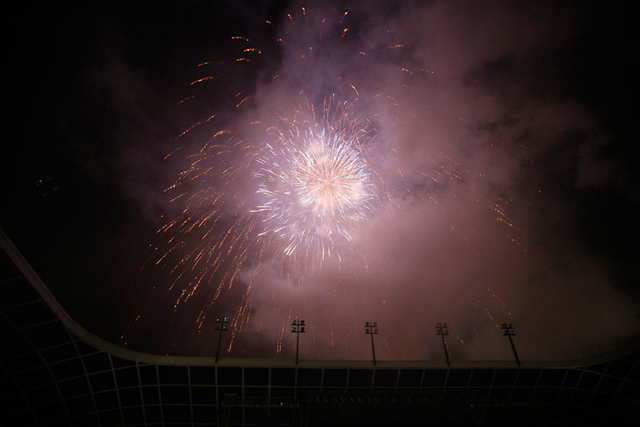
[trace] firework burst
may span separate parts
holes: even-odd
[[[383,178],[385,172],[383,164],[394,154],[379,141],[377,123],[383,120],[398,121],[391,113],[395,99],[377,94],[364,99],[352,81],[335,74],[335,68],[320,80],[316,71],[326,58],[321,48],[345,41],[345,30],[341,19],[338,26],[329,26],[323,19],[317,33],[309,31],[313,26],[296,27],[289,45],[278,35],[278,43],[294,51],[302,51],[297,67],[291,67],[271,76],[269,85],[278,96],[266,97],[270,112],[227,115],[216,113],[196,123],[178,137],[181,141],[193,135],[203,136],[198,131],[217,124],[223,117],[236,122],[235,127],[217,128],[201,147],[187,155],[188,165],[167,192],[172,195],[171,202],[182,207],[179,213],[168,220],[158,231],[164,240],[156,263],[170,266],[171,289],[181,289],[175,307],[188,300],[205,284],[210,296],[198,319],[199,325],[203,326],[208,310],[227,288],[233,287],[243,271],[258,272],[259,266],[270,265],[293,284],[301,285],[304,278],[329,261],[339,264],[363,257],[353,238],[361,224],[376,214],[376,208],[390,201]],[[233,65],[243,67],[264,57],[262,50],[252,46],[246,37],[233,37],[233,41],[241,44],[242,53]],[[251,301],[250,284],[236,316],[235,332],[239,330],[249,317]],[[251,109],[255,93],[243,90],[236,94],[233,110]],[[218,83],[225,78],[210,74],[193,82],[197,85]],[[307,92],[318,80],[331,81],[318,91]],[[280,101],[281,93],[291,94],[292,86],[298,90],[285,102]],[[226,67],[219,62],[204,62],[203,67]],[[359,60],[366,53],[359,51],[353,57]]]
[[[171,202],[184,204],[182,211],[159,230],[170,246],[156,264],[171,262],[170,276],[175,276],[172,287],[179,286],[182,290],[175,306],[189,299],[203,285],[217,284],[206,306],[211,307],[224,289],[235,285],[244,269],[257,272],[260,265],[269,264],[294,284],[300,284],[305,277],[330,260],[338,264],[362,256],[352,238],[361,223],[375,214],[375,207],[389,201],[377,165],[385,158],[377,141],[377,133],[368,120],[362,120],[352,111],[353,104],[326,99],[315,104],[302,94],[299,101],[289,107],[289,114],[277,113],[277,126],[266,126],[262,123],[254,123],[261,140],[243,139],[231,130],[218,131],[201,150],[189,156],[190,165],[167,191],[176,193]],[[199,318],[201,326],[206,317],[206,308]],[[248,293],[243,307],[251,303]]]
[[[371,135],[366,126],[362,127],[360,121],[349,117],[349,112],[337,106],[335,114],[331,114],[331,102],[325,102],[323,108],[324,120],[319,123],[312,114],[311,121],[303,120],[277,138],[277,146],[265,144],[267,154],[257,160],[261,169],[253,175],[261,180],[258,191],[264,200],[254,212],[264,215],[262,222],[266,228],[259,236],[279,241],[284,255],[301,259],[306,265],[316,259],[321,261],[333,254],[339,258],[352,239],[351,234],[366,217],[377,193],[372,170],[365,153]]]
[[[329,300],[351,300],[354,296],[344,286],[345,281],[362,281],[362,274],[380,274],[369,269],[372,260],[383,266],[389,261],[375,258],[382,255],[360,245],[360,234],[376,221],[384,221],[409,199],[434,202],[454,184],[472,175],[450,157],[435,152],[419,156],[420,160],[407,169],[400,164],[394,144],[381,135],[390,128],[400,128],[417,117],[410,111],[404,111],[393,96],[383,94],[374,87],[359,91],[357,82],[372,80],[352,73],[348,79],[327,56],[347,35],[342,19],[330,32],[323,19],[320,26],[295,27],[292,44],[277,40],[298,57],[294,64],[270,77],[260,92],[260,102],[256,102],[256,91],[238,91],[230,115],[223,112],[210,115],[189,128],[177,138],[183,142],[178,152],[186,152],[187,165],[168,189],[172,205],[180,207],[176,214],[165,216],[158,232],[162,237],[155,263],[166,268],[171,279],[170,289],[178,294],[174,308],[199,294],[206,295],[197,318],[198,329],[206,325],[207,316],[214,304],[227,307],[234,306],[230,347],[251,316],[254,295],[265,270],[273,271],[293,289],[319,283],[324,268],[342,271],[332,284],[321,284]],[[281,326],[276,347],[280,351],[287,327],[296,310],[328,320],[331,346],[335,346],[336,315],[333,307],[313,308],[308,302],[292,301],[285,291],[277,290],[267,297]],[[382,68],[389,60],[376,64],[382,54],[396,57],[401,44],[374,45],[372,55],[347,43],[345,50],[355,64],[344,68],[365,70],[363,74]],[[233,39],[244,46],[235,66],[242,66],[264,57],[265,53],[242,36]],[[218,84],[226,79],[210,74],[195,81],[197,85]],[[403,83],[406,76],[416,77],[405,67],[392,67]],[[298,37],[306,29],[320,28],[315,36]],[[218,67],[219,63],[205,62],[202,67]],[[398,91],[410,90],[409,85],[400,84]],[[501,221],[513,225],[505,213]],[[188,148],[189,139],[195,142],[196,148]],[[339,335],[354,336],[350,330]]]

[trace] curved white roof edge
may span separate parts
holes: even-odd
[[[216,365],[214,357],[166,356],[143,353],[120,347],[104,340],[91,333],[76,323],[60,304],[42,280],[25,259],[8,237],[2,228],[0,228],[0,246],[19,269],[25,278],[33,287],[68,329],[84,341],[97,349],[117,357],[142,363],[174,366],[200,366],[241,367],[295,367],[295,360],[283,359],[235,358],[222,358]],[[640,344],[599,355],[582,359],[566,361],[522,361],[520,368],[535,368],[558,369],[593,365],[619,358],[640,350]],[[304,368],[372,368],[371,361],[367,360],[350,361],[346,360],[301,360],[297,367]],[[440,368],[448,368],[445,361],[390,361],[378,360],[375,368],[382,369]],[[451,361],[451,368],[516,368],[515,361]]]

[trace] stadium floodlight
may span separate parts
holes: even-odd
[[[513,331],[513,325],[511,324],[503,323],[501,327],[504,331],[504,332],[503,336],[508,336],[517,365],[520,366],[520,362],[515,346],[511,337],[516,335]]]
[[[297,334],[296,345],[296,365],[298,365],[299,359],[299,343],[300,335],[301,333],[305,333],[305,329],[306,325],[304,320],[300,320],[298,321],[297,319],[292,322],[292,333],[296,333]]]
[[[448,349],[446,343],[445,336],[449,336],[448,331],[447,323],[442,323],[438,322],[435,327],[437,330],[436,335],[438,335],[442,336],[442,340],[446,359],[448,367],[449,365],[450,367],[450,362]]]
[[[367,334],[371,335],[372,354],[373,358],[373,365],[376,366],[376,358],[375,353],[374,340],[373,335],[378,334],[378,327],[377,322],[373,321],[375,322],[366,322],[365,325],[365,334]]]
[[[217,318],[216,321],[216,326],[214,330],[219,331],[219,336],[216,354],[215,361],[215,363],[217,363],[219,358],[219,354],[221,342],[222,332],[227,331],[228,331],[227,324],[230,324],[229,319],[228,317],[224,317],[222,318]]]

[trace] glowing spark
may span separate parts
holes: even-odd
[[[208,77],[201,78],[192,82],[191,85],[194,85],[198,83],[205,82],[203,81],[217,80],[220,78],[216,76],[206,76]]]

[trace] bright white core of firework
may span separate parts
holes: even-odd
[[[306,149],[293,159],[294,169],[291,175],[294,190],[300,205],[305,209],[309,209],[321,218],[355,210],[370,197],[365,191],[367,177],[364,164],[351,147],[341,143],[334,144],[315,139],[310,140]]]
[[[336,135],[328,135],[324,131],[317,133],[310,130],[303,132],[296,131],[287,136],[281,136],[278,150],[269,145],[269,155],[260,158],[261,169],[254,176],[262,180],[257,193],[264,195],[264,203],[256,210],[268,214],[264,221],[267,227],[263,235],[273,233],[288,242],[284,253],[290,254],[303,246],[315,245],[318,250],[330,249],[342,240],[351,241],[351,234],[358,222],[364,219],[374,196],[373,186],[369,167],[356,142],[346,140]]]

